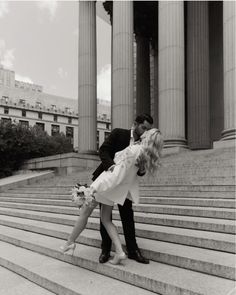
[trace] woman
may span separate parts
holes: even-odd
[[[92,202],[88,205],[84,205],[81,209],[80,214],[70,235],[65,245],[60,248],[63,253],[65,253],[70,250],[74,251],[76,246],[75,242],[77,238],[86,226],[88,218],[98,203],[98,202],[102,204],[101,209],[101,220],[115,246],[115,256],[109,262],[113,264],[118,264],[127,257],[123,251],[120,239],[117,230],[110,217],[114,203],[122,205],[127,197],[131,199],[133,202],[138,203],[139,199],[138,179],[137,172],[141,163],[144,164],[146,172],[150,174],[154,174],[159,166],[160,155],[163,145],[163,139],[159,129],[154,128],[145,132],[141,137],[141,142],[136,143],[115,154],[114,160],[115,164],[108,171],[104,171],[91,185],[88,190],[91,196],[93,196]]]

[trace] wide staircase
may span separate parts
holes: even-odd
[[[101,295],[143,295],[154,294],[177,295],[235,295],[235,150],[230,148],[216,150],[196,151],[188,151],[164,157],[156,179],[141,178],[141,199],[139,205],[134,205],[137,242],[144,256],[150,259],[150,264],[144,265],[128,259],[121,265],[102,264],[98,262],[101,240],[99,232],[99,207],[94,210],[86,229],[79,238],[74,255],[60,253],[59,247],[64,244],[80,211],[70,202],[70,188],[77,182],[90,182],[91,171],[84,171],[66,177],[58,176],[40,183],[12,189],[0,193],[0,275],[0,295],[30,294]],[[112,218],[117,226],[124,244],[124,239],[118,211],[115,205]],[[3,275],[16,285],[4,282]]]

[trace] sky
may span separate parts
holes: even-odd
[[[56,95],[77,99],[78,95],[78,28],[79,6],[77,1],[56,1],[52,0],[48,1],[0,1],[0,63],[5,68],[15,71],[16,79],[17,80],[33,83],[43,86],[44,92]],[[111,66],[111,26],[97,16],[97,78],[98,98],[108,100],[110,100],[110,94],[111,88],[110,84]]]

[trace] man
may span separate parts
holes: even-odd
[[[109,136],[104,142],[101,146],[99,150],[99,155],[102,162],[96,170],[94,171],[92,180],[94,180],[105,170],[112,169],[114,162],[113,160],[116,152],[121,151],[134,142],[139,140],[141,135],[147,130],[152,129],[153,120],[151,116],[147,114],[141,114],[135,119],[133,128],[130,130],[117,128],[113,130]],[[137,245],[135,236],[134,215],[132,207],[132,200],[126,199],[123,206],[119,205],[118,206],[122,223],[125,238],[128,255],[128,258],[133,259],[140,263],[148,264],[149,260],[143,257]],[[102,239],[102,245],[101,243],[102,252],[99,258],[99,263],[104,263],[109,260],[111,247],[112,242],[104,226],[100,223],[100,231]],[[137,174],[142,177],[145,173],[145,169],[143,167],[139,167]]]

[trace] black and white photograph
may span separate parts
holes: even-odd
[[[157,0],[148,1],[114,0],[44,0],[38,1],[0,0],[0,295],[236,295],[236,180],[236,0],[211,1]]]

